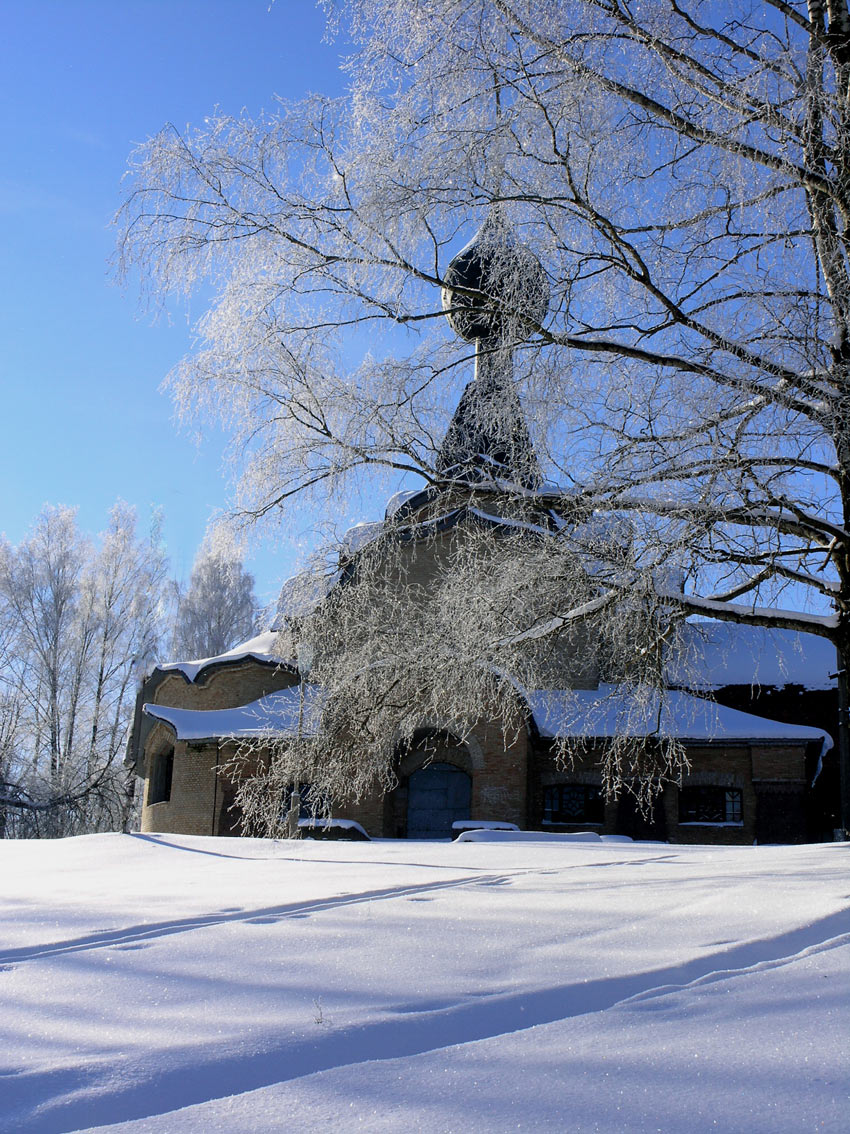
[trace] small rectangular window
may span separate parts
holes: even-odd
[[[685,824],[718,825],[742,825],[742,789],[708,785],[682,787],[679,792],[679,822]]]
[[[584,823],[601,824],[604,819],[604,803],[600,787],[578,784],[561,784],[548,786],[544,790],[544,801],[543,820],[544,824],[571,824]]]

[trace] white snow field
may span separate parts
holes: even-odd
[[[54,842],[0,842],[0,1131],[21,1134],[103,1129],[127,1132],[269,1134],[276,1131],[502,1132],[507,1130],[767,1134],[850,1130],[850,846],[714,848],[596,840],[339,843],[97,834]]]

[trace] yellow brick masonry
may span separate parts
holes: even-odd
[[[230,832],[226,809],[222,807],[228,787],[215,770],[222,757],[217,743],[175,742],[173,730],[161,721],[150,733],[145,746],[145,793],[141,819],[141,831],[148,832],[206,835]],[[231,708],[253,701],[266,694],[292,685],[295,679],[289,671],[263,665],[252,659],[212,670],[196,683],[189,683],[180,672],[169,673],[157,688],[153,697],[154,703],[174,707],[204,710]],[[174,763],[170,800],[148,805],[154,763],[159,754],[174,747]]]
[[[214,770],[222,757],[217,743],[175,743],[173,732],[162,722],[151,731],[145,746],[146,791],[142,815],[142,831],[208,835],[238,833],[227,810],[234,792]],[[477,722],[466,747],[444,757],[472,774],[471,817],[509,821],[526,828],[539,824],[542,814],[542,794],[545,783],[599,782],[598,759],[592,756],[569,771],[558,770],[546,753],[531,754],[527,731],[506,742],[500,722]],[[739,744],[690,748],[691,772],[685,783],[735,786],[742,791],[743,826],[713,829],[711,841],[749,843],[755,836],[758,784],[801,784],[805,777],[803,745],[751,745]],[[159,704],[196,710],[222,709],[242,705],[295,682],[292,673],[250,660],[213,668],[192,684],[178,672],[169,673],[157,687],[152,699]],[[463,524],[426,540],[409,543],[388,567],[400,586],[427,592],[440,574],[445,556],[466,537]],[[335,809],[336,816],[358,820],[372,836],[393,836],[399,832],[399,801],[377,789],[355,805]],[[564,645],[575,688],[595,687],[598,678],[593,653],[582,634]],[[657,805],[664,810],[668,839],[680,842],[698,842],[706,840],[705,829],[678,824],[678,792],[671,786]],[[175,747],[171,800],[149,805],[147,799],[155,759],[171,746]],[[612,803],[605,808],[605,832],[616,830],[618,808]],[[403,777],[415,770],[412,766],[400,769]]]

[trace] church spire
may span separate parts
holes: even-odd
[[[513,382],[513,350],[545,316],[549,300],[548,284],[540,263],[529,249],[519,244],[497,210],[493,210],[473,240],[452,260],[446,272],[442,300],[450,326],[462,338],[477,345],[475,376],[464,391],[437,457],[436,471],[468,481],[495,476],[533,487],[540,482],[540,471]]]

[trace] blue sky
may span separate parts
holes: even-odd
[[[227,112],[255,114],[272,106],[274,94],[298,98],[309,90],[341,93],[340,46],[323,43],[323,18],[311,0],[307,0],[199,0],[0,0],[0,382],[3,423],[0,451],[0,531],[18,543],[45,502],[78,506],[81,528],[94,533],[104,528],[108,509],[118,496],[135,505],[144,521],[154,506],[165,511],[165,535],[174,573],[186,576],[210,515],[227,501],[219,438],[211,437],[201,448],[175,428],[169,397],[159,391],[161,380],[191,345],[186,317],[154,323],[140,311],[135,291],[124,292],[111,281],[109,261],[115,241],[109,223],[121,199],[121,180],[131,148],[170,120],[179,127],[198,122],[216,106]],[[292,567],[292,546],[284,542],[260,549],[248,559],[264,600]]]

